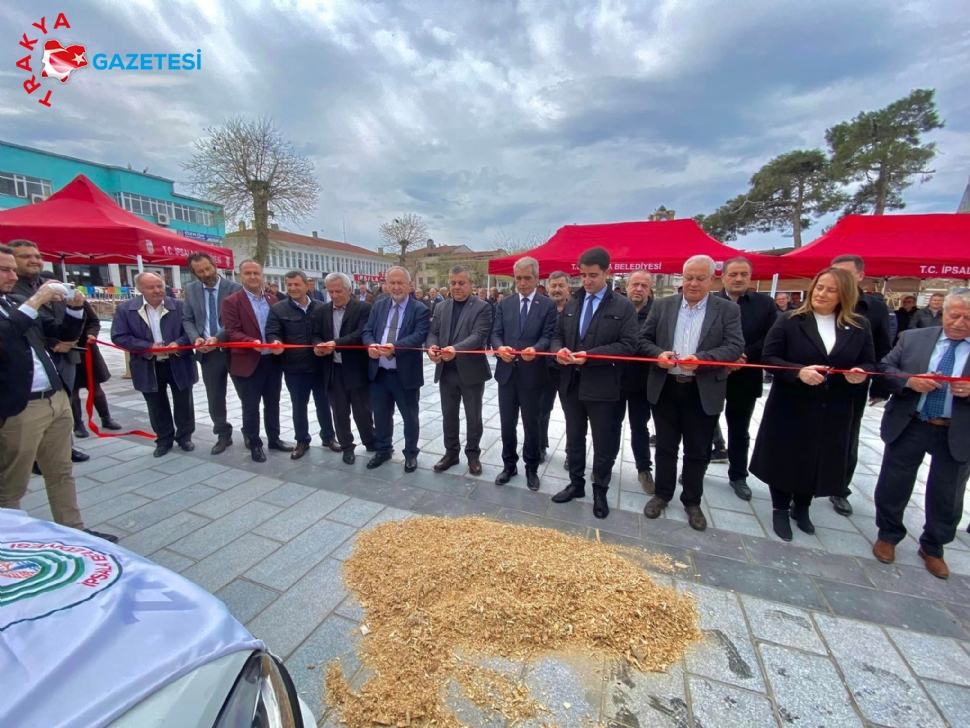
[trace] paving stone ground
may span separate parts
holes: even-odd
[[[320,693],[324,665],[337,658],[358,685],[366,678],[356,654],[363,612],[341,583],[341,562],[351,554],[356,533],[381,522],[424,515],[447,516],[482,515],[513,523],[539,525],[674,558],[675,574],[655,576],[697,597],[705,640],[665,673],[640,674],[623,664],[593,659],[551,658],[497,667],[522,678],[554,713],[546,722],[564,727],[601,723],[628,728],[719,728],[723,726],[853,726],[926,727],[970,725],[970,542],[964,518],[958,541],[945,551],[953,576],[945,583],[924,572],[911,535],[899,548],[897,565],[880,565],[869,553],[875,535],[872,496],[881,457],[878,409],[867,414],[852,500],[857,513],[849,519],[836,515],[826,500],[811,509],[819,533],[811,538],[797,531],[793,543],[782,543],[771,531],[767,486],[752,478],[753,501],[739,501],[727,485],[725,465],[712,465],[705,481],[705,509],[712,527],[702,534],[691,530],[676,503],[657,521],[646,520],[627,433],[610,492],[613,511],[605,522],[593,518],[590,503],[551,504],[549,494],[564,486],[564,421],[557,407],[550,432],[554,444],[539,494],[526,490],[522,475],[502,489],[491,482],[501,467],[497,393],[494,381],[485,390],[484,476],[469,477],[465,463],[444,475],[429,470],[443,452],[437,391],[432,384],[423,389],[421,454],[417,473],[404,475],[400,455],[376,471],[367,471],[362,447],[354,467],[316,445],[300,462],[270,451],[267,464],[252,463],[237,431],[235,446],[219,457],[207,453],[213,440],[202,385],[196,387],[197,451],[153,459],[151,442],[136,437],[77,441],[92,459],[74,469],[86,525],[119,535],[122,545],[188,577],[223,600],[235,616],[286,661],[304,698],[325,725],[333,725]],[[144,400],[118,375],[106,385],[115,418],[128,427],[147,426]],[[470,705],[453,684],[447,698],[472,725],[500,726],[505,722]],[[22,506],[34,516],[50,518],[42,481],[36,477]],[[926,466],[905,520],[917,537],[921,528]],[[233,392],[229,397],[230,419],[238,426],[241,408]],[[123,372],[121,357],[105,351],[112,371]],[[285,397],[282,421],[289,422],[290,404]]]

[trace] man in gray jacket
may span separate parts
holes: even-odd
[[[207,396],[209,415],[213,423],[213,432],[218,438],[211,450],[211,454],[219,454],[232,444],[232,426],[227,419],[227,407],[228,355],[226,350],[216,347],[218,343],[229,341],[220,318],[221,305],[227,296],[241,289],[240,284],[221,277],[212,258],[204,252],[195,252],[188,256],[187,264],[197,279],[187,284],[184,295],[183,327],[188,338],[197,346],[203,347],[196,351],[202,370],[202,376]]]
[[[467,425],[467,438],[465,451],[471,476],[483,473],[480,461],[480,443],[483,432],[482,408],[485,382],[493,377],[485,354],[456,354],[463,351],[484,351],[492,324],[492,308],[472,294],[471,274],[467,266],[457,265],[449,270],[449,284],[452,296],[436,307],[426,344],[429,357],[436,365],[434,381],[439,384],[445,449],[446,453],[433,468],[435,472],[444,472],[459,462],[460,439],[459,428],[460,423],[459,406],[463,403]]]
[[[656,301],[639,335],[639,352],[641,356],[660,359],[650,370],[647,392],[656,428],[656,494],[645,506],[644,515],[657,519],[672,499],[676,488],[678,452],[682,441],[684,451],[681,500],[687,513],[689,525],[696,530],[706,530],[706,519],[700,508],[704,475],[710,460],[714,431],[725,404],[728,377],[731,371],[727,366],[697,365],[690,361],[719,361],[727,365],[739,362],[745,345],[739,305],[730,300],[710,295],[716,264],[709,256],[694,256],[685,262],[683,272],[683,293]]]
[[[941,579],[949,578],[949,570],[943,558],[943,547],[953,541],[963,510],[963,503],[970,461],[970,381],[938,382],[920,375],[935,374],[957,377],[970,377],[970,293],[953,293],[946,298],[942,315],[942,328],[911,329],[902,333],[896,346],[880,363],[879,370],[893,376],[883,377],[893,392],[882,419],[880,435],[886,445],[874,496],[879,533],[872,554],[883,563],[893,563],[896,547],[906,536],[903,515],[912,494],[919,469],[927,453],[932,457],[925,492],[926,517],[918,553],[930,573]]]

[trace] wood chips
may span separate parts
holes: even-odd
[[[482,518],[420,518],[382,524],[359,534],[354,552],[345,563],[344,579],[365,608],[361,658],[370,678],[354,694],[336,662],[327,674],[327,703],[338,711],[340,721],[350,726],[460,726],[462,721],[444,705],[445,687],[455,679],[466,698],[481,707],[500,712],[513,722],[538,718],[546,711],[518,678],[479,666],[460,656],[499,656],[519,661],[543,654],[568,650],[623,658],[642,671],[662,670],[680,657],[691,642],[700,639],[697,611],[690,597],[653,582],[644,570],[623,555],[622,549],[543,528],[510,525]]]

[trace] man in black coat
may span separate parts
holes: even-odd
[[[496,479],[496,484],[505,485],[517,472],[517,428],[520,412],[524,431],[523,458],[529,490],[539,491],[538,465],[542,462],[541,399],[548,380],[548,357],[536,357],[535,352],[549,352],[557,320],[556,303],[537,292],[539,265],[533,257],[523,257],[512,267],[518,295],[509,296],[496,306],[491,341],[497,360],[495,377],[499,385],[499,405],[503,451],[503,469]],[[519,356],[511,351],[521,351]]]
[[[343,452],[343,463],[355,464],[355,445],[350,423],[352,412],[362,443],[368,452],[375,452],[375,438],[368,372],[368,356],[364,349],[337,349],[337,347],[359,347],[362,343],[362,334],[373,304],[361,300],[352,292],[350,277],[343,273],[335,272],[326,276],[325,283],[330,301],[313,313],[315,354],[324,358],[324,376],[329,382],[328,388],[337,440]]]
[[[913,315],[908,328],[912,329],[929,328],[938,327],[942,326],[942,313],[944,302],[944,295],[941,293],[935,293],[930,296],[927,306],[922,309],[917,310]]]
[[[549,427],[551,419],[551,414],[558,396],[562,367],[554,357],[544,357],[547,361],[547,371],[548,379],[545,383],[540,402],[540,417],[541,439],[540,462],[544,462],[547,457],[547,451],[550,445],[549,438]],[[572,295],[569,286],[569,278],[567,274],[561,271],[554,271],[548,278],[548,293],[551,300],[555,303],[557,322]],[[568,456],[564,461],[564,469],[568,470]]]
[[[610,356],[632,356],[636,351],[637,319],[634,306],[627,298],[616,295],[606,287],[611,258],[605,249],[598,247],[586,251],[578,258],[583,287],[566,305],[558,321],[551,348],[557,352],[557,360],[564,368],[561,374],[560,396],[566,419],[570,485],[552,497],[554,503],[565,503],[585,496],[586,440],[588,430],[592,429],[593,457],[592,479],[595,517],[602,519],[608,517],[607,491],[619,446],[616,440],[615,414],[621,395],[621,364],[608,359],[590,359],[587,355]]]
[[[763,370],[740,367],[734,370],[728,378],[725,412],[728,434],[729,484],[741,500],[751,500],[752,494],[747,482],[750,438],[749,432],[751,419],[757,399],[763,394]],[[725,262],[722,274],[723,291],[716,295],[734,302],[740,307],[742,328],[745,344],[743,353],[737,363],[760,364],[762,351],[767,334],[777,320],[780,311],[768,296],[749,290],[752,271],[751,263],[746,258],[738,257]]]
[[[949,578],[949,570],[943,558],[944,546],[952,542],[962,516],[964,495],[970,464],[970,382],[940,383],[920,376],[935,373],[957,377],[970,377],[970,294],[950,294],[943,310],[942,327],[911,330],[904,332],[895,348],[879,364],[880,371],[899,376],[884,377],[893,391],[882,420],[881,436],[886,446],[874,496],[879,533],[872,554],[883,563],[893,563],[896,547],[907,536],[903,517],[914,488],[918,472],[927,454],[932,457],[925,493],[925,522],[918,552],[930,574],[942,579]]]
[[[900,307],[895,312],[897,323],[897,331],[896,338],[898,339],[901,333],[909,329],[913,318],[917,312],[916,303],[916,297],[912,295],[907,295],[903,297]]]
[[[653,478],[648,425],[650,417],[650,404],[646,394],[650,368],[650,363],[637,364],[628,362],[623,364],[622,383],[622,396],[617,406],[615,442],[622,448],[622,424],[628,408],[631,436],[631,446],[638,474],[638,479],[645,493],[653,494],[655,490],[655,483]],[[628,280],[627,289],[627,296],[634,305],[637,315],[637,329],[640,330],[646,321],[653,304],[652,276],[649,272],[640,270],[633,273]]]
[[[833,267],[843,268],[855,276],[859,286],[859,300],[854,311],[868,320],[872,334],[876,361],[881,361],[889,353],[893,346],[889,310],[885,303],[877,297],[865,293],[860,287],[865,277],[863,258],[849,254],[837,256],[832,262]],[[835,511],[841,515],[848,516],[852,514],[852,507],[847,498],[851,495],[850,485],[858,460],[859,436],[866,405],[884,401],[890,396],[891,392],[884,377],[875,377],[870,387],[868,379],[852,391],[855,397],[846,482],[841,496],[829,496]]]
[[[312,441],[309,428],[308,407],[312,393],[323,445],[336,452],[343,452],[336,442],[329,401],[326,376],[321,376],[322,362],[310,349],[279,349],[273,350],[273,354],[283,354],[282,366],[284,378],[291,397],[296,446],[290,455],[291,459],[299,459],[307,452]],[[315,312],[326,305],[308,296],[307,276],[302,271],[290,271],[284,276],[288,297],[271,306],[266,325],[266,342],[274,344],[313,344]]]

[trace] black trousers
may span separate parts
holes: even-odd
[[[110,411],[106,395],[103,391],[100,384],[95,382],[93,403],[98,415],[104,420],[110,418]],[[81,390],[76,387],[72,390],[71,397],[71,404],[75,428],[85,424]]]
[[[810,507],[813,498],[813,494],[792,494],[769,486],[773,510],[789,510],[792,504],[799,507]]]
[[[748,463],[750,444],[750,424],[757,400],[756,396],[744,398],[730,398],[726,400],[725,411],[728,432],[727,445],[729,460],[728,476],[730,480],[742,480],[748,477]]]
[[[259,414],[261,401],[263,408],[263,419],[269,443],[280,438],[280,402],[282,387],[282,372],[279,357],[271,355],[262,355],[252,375],[247,377],[233,376],[233,382],[242,404],[242,432],[249,441],[251,447],[261,447]]]
[[[541,391],[540,404],[540,426],[541,436],[540,449],[548,449],[550,445],[548,435],[551,413],[554,408],[558,395],[560,380],[560,370],[550,368],[549,373],[549,379],[545,386]]]
[[[614,440],[619,450],[622,446],[622,425],[628,409],[631,434],[631,446],[638,472],[650,471],[652,467],[652,461],[650,449],[648,424],[651,412],[650,405],[645,392],[624,393],[617,404]]]
[[[845,486],[842,496],[848,498],[851,494],[850,486],[858,461],[858,455],[859,441],[862,421],[868,401],[869,380],[857,386],[853,391],[853,416],[851,424],[849,448],[847,465]]]
[[[480,443],[483,433],[483,422],[482,418],[483,396],[485,383],[469,384],[462,383],[457,367],[445,365],[442,369],[439,385],[441,405],[444,442],[447,455],[457,456],[460,450],[460,407],[463,407],[466,421],[466,444],[465,451],[467,458],[478,460],[481,453]]]
[[[548,429],[548,415],[546,419],[546,428],[544,432],[541,425],[543,397],[545,393],[543,389],[523,384],[519,371],[514,369],[508,382],[499,385],[498,393],[503,448],[502,455],[503,463],[506,468],[515,468],[519,459],[517,449],[517,424],[521,413],[524,435],[522,457],[527,472],[537,472],[539,464],[544,433],[547,443]]]
[[[350,423],[352,410],[354,420],[363,445],[369,448],[373,448],[375,438],[370,389],[367,385],[347,390],[344,382],[343,365],[335,363],[329,393],[333,416],[334,427],[337,441],[344,450],[352,452],[355,448],[354,437]]]
[[[901,542],[907,533],[903,520],[904,512],[913,492],[919,468],[926,454],[931,454],[930,470],[926,486],[925,501],[926,522],[919,542],[926,554],[942,558],[944,546],[953,541],[962,514],[966,480],[970,462],[957,462],[951,455],[948,442],[949,428],[937,426],[914,419],[894,442],[885,446],[883,459],[874,496],[876,507],[876,522],[881,540],[894,544]]]
[[[371,397],[374,410],[375,430],[375,445],[378,454],[389,455],[393,452],[393,416],[395,404],[403,419],[405,442],[403,453],[406,457],[416,457],[419,453],[418,442],[420,430],[419,413],[420,388],[407,389],[403,387],[396,371],[380,368],[371,388]]]
[[[220,439],[227,439],[231,437],[233,428],[227,417],[228,354],[224,351],[213,351],[206,354],[199,355],[203,381],[206,391],[209,416],[213,423],[213,433]]]
[[[609,486],[618,448],[615,442],[615,412],[618,405],[617,401],[581,401],[578,395],[578,381],[571,390],[560,396],[566,419],[566,455],[569,461],[570,484],[585,488],[586,455],[588,430],[592,429],[593,455],[592,480],[594,485],[605,488]]]
[[[295,438],[298,443],[310,444],[312,440],[309,429],[308,406],[312,393],[322,440],[326,442],[333,441],[335,437],[327,386],[322,374],[315,372],[284,372],[284,378],[291,397]]]
[[[684,454],[682,471],[683,483],[681,501],[685,507],[700,504],[703,493],[703,479],[710,460],[714,432],[719,416],[706,414],[702,406],[696,381],[680,383],[669,373],[657,402],[652,408],[657,437],[656,452],[656,495],[667,501],[672,500],[676,489],[678,452],[683,441]]]
[[[172,376],[169,360],[160,361],[156,359],[154,363],[157,385],[157,392],[143,394],[146,402],[151,425],[156,435],[156,445],[171,447],[175,442],[182,443],[189,442],[195,429],[194,403],[191,386],[183,390],[178,389]],[[169,400],[168,389],[171,393],[171,405]]]

